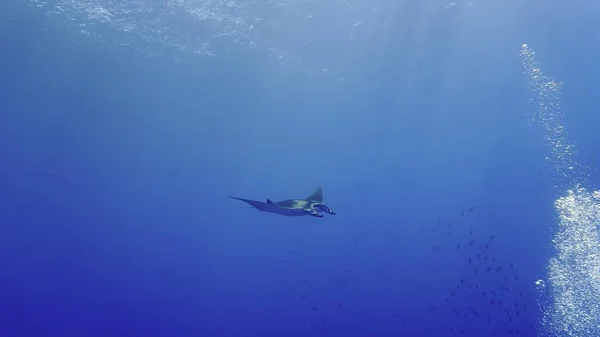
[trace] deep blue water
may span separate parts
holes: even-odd
[[[534,49],[545,73],[563,82],[565,124],[578,148],[577,158],[589,168],[590,189],[600,186],[599,6],[594,1],[476,1],[459,3],[426,17],[431,8],[444,9],[450,2],[408,1],[402,7],[394,2],[379,2],[387,10],[385,30],[366,19],[373,29],[357,34],[353,44],[342,39],[342,31],[323,29],[336,14],[330,3],[309,3],[313,12],[325,12],[314,27],[292,28],[296,21],[278,23],[280,48],[290,50],[316,73],[232,42],[217,42],[215,56],[204,56],[172,48],[107,26],[93,25],[94,18],[69,20],[66,14],[48,15],[48,8],[67,8],[76,2],[52,2],[41,9],[26,1],[8,0],[0,3],[0,336],[537,336],[543,334],[540,320],[549,295],[536,290],[535,280],[547,280],[547,262],[555,254],[552,238],[557,225],[554,201],[565,192],[561,184],[556,189],[542,130],[531,123],[531,99],[518,51],[525,42]],[[323,218],[289,218],[255,211],[226,197],[230,195],[264,201],[306,197],[320,184],[326,202],[338,212]],[[286,34],[314,37],[314,43],[285,42]],[[463,15],[446,15],[454,6],[465,10]],[[86,34],[76,20],[90,20]],[[178,27],[185,34],[189,21]]]

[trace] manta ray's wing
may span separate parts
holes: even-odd
[[[321,186],[318,186],[315,192],[312,193],[306,200],[314,201],[315,202],[322,203],[323,201],[323,194]]]
[[[251,205],[253,207],[261,211],[271,211],[273,207],[273,205],[269,203],[266,203],[258,201],[241,198],[228,196],[230,197],[229,198],[242,201],[247,203]]]
[[[304,208],[300,207],[287,207],[283,206],[278,203],[268,203],[252,200],[240,198],[230,196],[229,198],[242,201],[250,205],[260,211],[278,214],[288,216],[302,216],[308,214]],[[302,202],[306,203],[306,201],[300,200]]]

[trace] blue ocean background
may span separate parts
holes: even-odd
[[[561,126],[567,129],[586,189],[600,188],[599,132],[600,44],[600,5],[595,1],[351,1],[210,1],[7,0],[0,2],[0,336],[513,336],[561,336],[566,332],[543,322],[557,302],[548,285],[548,261],[558,255],[552,241],[560,225],[555,204],[576,182],[561,171],[544,128],[537,122],[549,111],[541,109],[520,55],[524,43],[531,47],[544,73],[561,82]],[[324,201],[338,213],[324,218],[280,216],[257,211],[226,196],[278,200],[306,197],[319,186],[323,187]]]

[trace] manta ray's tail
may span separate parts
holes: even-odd
[[[246,203],[249,203],[247,199],[240,198],[231,196],[226,196],[229,198],[236,200],[242,201]],[[249,206],[246,208],[256,208],[253,206]]]
[[[241,201],[246,203],[250,205],[249,209],[250,208],[255,208],[262,211],[265,210],[266,205],[267,206],[272,206],[269,204],[273,204],[272,200],[267,199],[267,202],[262,202],[254,200],[247,199],[236,197],[228,196],[229,198]]]

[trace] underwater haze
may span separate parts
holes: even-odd
[[[600,41],[600,6],[596,0],[547,1],[539,0],[320,0],[2,0],[0,10],[0,337],[204,336],[209,337],[319,336],[474,336],[600,336],[600,112]],[[265,202],[308,198],[320,185],[324,204],[336,212],[322,217],[281,215],[258,210],[232,197]]]

